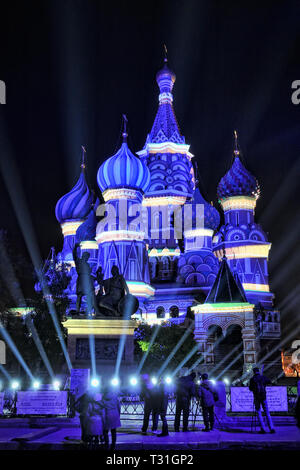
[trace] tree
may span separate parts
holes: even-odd
[[[39,280],[36,285],[36,297],[30,301],[33,311],[32,319],[48,358],[55,372],[57,373],[61,372],[65,360],[60,341],[61,338],[67,344],[67,329],[63,326],[62,322],[66,320],[66,312],[70,305],[70,301],[65,292],[71,279],[69,275],[69,265],[65,263],[57,263],[56,259],[51,259],[45,266],[39,276]],[[56,315],[59,324],[60,334],[58,334],[53,322],[52,314]],[[44,289],[40,286],[43,281]],[[48,306],[49,302],[51,307]]]
[[[160,327],[156,337],[149,350],[151,338],[157,325],[150,326],[150,325],[142,323],[135,331],[135,353],[139,360],[142,359],[144,353],[148,351],[147,357],[144,364],[143,369],[144,372],[157,372],[167,359],[186,331],[186,328],[180,325],[164,322]],[[197,344],[193,336],[193,329],[190,333],[177,351],[172,357],[167,367],[167,370],[173,371],[186,357]],[[189,367],[197,360],[198,356],[196,351],[191,357],[183,366]]]

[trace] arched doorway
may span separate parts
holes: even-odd
[[[244,358],[243,354],[243,350],[242,329],[240,325],[233,324],[228,327],[224,335],[220,340],[217,345],[217,350],[215,357],[219,360],[215,360],[215,369],[214,373],[221,378],[224,376],[228,376],[232,379],[241,376],[243,372]]]

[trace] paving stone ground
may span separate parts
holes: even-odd
[[[150,432],[144,437],[140,432],[140,422],[127,421],[119,431],[117,437],[117,450],[182,450],[224,450],[275,449],[300,450],[300,431],[293,422],[277,425],[275,434],[259,434],[259,429],[251,430],[250,424],[241,426],[237,423],[232,423],[225,429],[217,429],[208,433],[202,432],[203,427],[201,423],[193,431],[175,433],[171,425],[168,437],[158,437]],[[35,426],[27,420],[1,421],[0,426],[0,450],[79,450],[83,447],[80,438],[80,428],[77,420],[58,419],[44,419],[39,423],[35,420]]]

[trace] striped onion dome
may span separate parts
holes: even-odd
[[[220,200],[235,196],[249,196],[253,197],[258,198],[260,191],[258,180],[245,168],[241,161],[239,157],[236,157],[230,169],[224,176],[220,181],[217,190],[217,195]]]
[[[79,178],[76,184],[72,189],[72,190],[60,198],[56,205],[55,213],[57,220],[61,223],[68,221],[79,220],[85,219],[88,215],[91,209],[91,205],[93,201],[93,195],[88,186],[85,176],[84,166],[83,164],[81,173]]]
[[[97,178],[98,185],[102,193],[108,189],[117,188],[129,188],[145,192],[148,188],[150,181],[150,172],[147,166],[129,150],[126,139],[127,134],[123,132],[123,142],[116,154],[106,160],[100,167],[98,171]]]

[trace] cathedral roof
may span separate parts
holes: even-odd
[[[224,257],[221,263],[217,276],[207,297],[204,303],[214,303],[247,302],[245,294],[241,284],[239,286],[236,281],[228,265],[226,258]]]
[[[56,205],[55,213],[57,220],[61,223],[68,221],[77,220],[81,220],[86,218],[90,210],[93,199],[93,195],[87,183],[85,173],[85,169],[84,158],[81,167],[81,173],[79,178],[72,190],[60,198]],[[83,154],[84,156],[85,149]]]
[[[251,196],[257,198],[259,195],[260,190],[258,181],[245,167],[241,161],[240,156],[240,152],[238,148],[237,139],[237,135],[235,131],[235,141],[234,160],[232,165],[230,169],[220,181],[217,190],[217,195],[220,200],[235,196]]]
[[[204,206],[204,223],[203,228],[207,228],[209,229],[216,230],[220,223],[220,215],[217,209],[212,205],[207,202],[203,197],[198,187],[197,187],[194,192],[193,198],[185,204],[193,204],[192,213],[193,220],[196,220],[197,215],[196,208],[197,203]]]
[[[150,171],[143,161],[142,161],[131,152],[127,144],[127,135],[126,130],[123,133],[123,142],[119,150],[111,157],[106,160],[99,168],[97,178],[98,185],[102,192],[108,189],[124,187],[146,191],[149,185],[150,179]]]
[[[172,90],[176,77],[174,73],[169,68],[167,64],[167,60],[165,57],[165,62],[163,68],[156,74],[156,80],[160,90],[159,101],[159,107],[150,133],[147,138],[147,142],[156,143],[161,143],[167,141],[177,143],[185,143],[185,138],[181,135],[172,104],[173,100]]]

